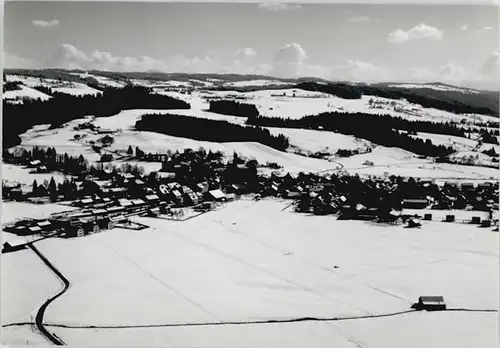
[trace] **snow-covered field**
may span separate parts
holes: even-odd
[[[244,199],[227,205],[223,208],[182,223],[150,218],[136,218],[151,227],[142,231],[116,229],[78,239],[52,239],[38,242],[37,246],[71,282],[71,289],[47,308],[46,323],[89,325],[134,325],[281,319],[309,316],[326,317],[344,317],[405,311],[422,295],[443,295],[449,308],[498,309],[498,234],[466,225],[428,222],[419,230],[354,221],[340,221],[328,216],[313,217],[282,210],[287,203],[274,200],[251,201]],[[67,344],[124,345],[160,345],[261,346],[286,347],[314,342],[314,346],[330,346],[349,347],[354,342],[363,347],[388,347],[394,342],[404,346],[457,347],[479,346],[487,348],[494,338],[490,330],[496,321],[496,313],[412,313],[395,317],[351,321],[209,327],[138,329],[53,329]],[[18,268],[14,265],[3,275],[15,286],[23,286],[15,280]]]
[[[339,149],[348,149],[352,150],[359,149],[364,149],[375,146],[368,141],[342,134],[331,132],[327,132],[312,130],[268,127],[267,129],[274,135],[282,134],[288,137],[292,146],[303,150],[312,152],[323,151],[333,154]]]
[[[459,92],[467,94],[479,94],[479,91],[467,88],[459,88],[448,86],[443,85],[427,84],[396,84],[394,85],[389,85],[388,87],[398,88],[415,89],[431,89],[441,91],[450,91]]]
[[[390,175],[397,175],[405,177],[436,179],[442,178],[462,180],[496,180],[498,176],[498,169],[493,168],[470,166],[466,166],[443,163],[435,163],[431,160],[417,158],[415,154],[398,148],[393,148],[378,146],[370,153],[357,155],[347,158],[338,159],[338,162],[342,163],[346,171],[363,175],[373,175],[377,176]],[[373,165],[364,164],[371,161]]]
[[[444,347],[467,348],[479,346],[489,348],[495,347],[497,342],[497,322],[495,313],[471,313],[451,312],[429,313],[421,312],[402,316],[361,320],[326,322],[308,322],[283,324],[186,327],[150,328],[118,330],[108,329],[73,329],[51,328],[52,331],[72,342],[106,342],[102,344],[117,346],[125,344],[131,346],[214,347],[234,348],[263,347],[283,348],[298,347],[336,347],[340,348],[361,347],[380,348],[397,347],[420,348],[424,346],[428,348],[440,348]]]
[[[15,165],[2,163],[2,179],[5,183],[14,184],[20,183],[23,190],[30,190],[34,180],[36,180],[38,184],[42,184],[45,181],[49,182],[53,176],[55,183],[62,183],[66,177],[70,180],[70,176],[66,176],[60,173],[30,173],[30,169]]]
[[[11,223],[18,219],[28,218],[32,218],[39,219],[48,218],[52,214],[68,211],[75,210],[76,208],[59,204],[36,204],[20,202],[2,202],[2,211],[1,220],[2,224],[6,224]]]
[[[26,249],[17,252],[2,254],[2,280],[1,321],[2,325],[17,322],[22,322],[29,321],[36,316],[36,312],[46,299],[55,293],[62,287],[57,277],[46,266],[33,251]]]
[[[21,99],[21,100],[26,98],[29,99],[39,99],[43,101],[45,101],[51,98],[53,98],[52,97],[35,89],[21,85],[20,86],[20,90],[11,91],[7,91],[3,93],[3,99],[6,100],[16,100]]]
[[[192,87],[193,84],[191,82],[183,81],[177,81],[173,80],[165,81],[154,81],[136,79],[132,79],[131,82],[135,85],[147,87]]]
[[[75,96],[92,95],[102,94],[102,91],[95,89],[90,87],[85,84],[81,83],[72,82],[70,85],[62,87],[51,87],[51,88],[54,92],[56,92],[73,95]]]

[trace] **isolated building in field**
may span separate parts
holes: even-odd
[[[446,310],[446,304],[444,300],[443,296],[423,296],[419,297],[418,303],[414,304],[412,307],[418,310],[434,311],[445,310]]]

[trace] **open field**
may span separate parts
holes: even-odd
[[[333,322],[307,322],[283,324],[185,327],[127,329],[75,329],[51,328],[52,331],[72,342],[104,342],[102,344],[140,346],[138,345],[185,347],[203,347],[209,341],[211,347],[243,348],[254,347],[329,347],[349,348],[354,347],[386,348],[395,346],[413,348],[440,348],[444,347],[467,348],[479,345],[486,348],[494,348],[497,342],[496,328],[496,313],[473,313],[445,312],[443,313],[413,313],[395,317]]]
[[[497,309],[498,235],[490,230],[459,224],[427,223],[419,230],[353,221],[340,221],[329,216],[313,217],[282,210],[287,203],[274,200],[252,201],[244,199],[185,222],[136,217],[137,222],[148,224],[150,228],[140,231],[116,229],[74,240],[52,239],[37,242],[37,248],[72,282],[69,291],[51,305],[46,312],[46,323],[74,325],[141,325],[284,319],[303,317],[349,317],[405,311],[422,295],[443,295],[450,308]],[[477,335],[481,346],[487,346],[492,339],[485,330],[494,320],[494,313],[445,313],[441,314],[411,313],[402,317],[335,323],[307,323],[246,326],[244,337],[258,345],[287,346],[287,341],[276,341],[279,334],[309,329],[326,339],[318,342],[336,342],[347,347],[349,338],[365,342],[368,346],[383,347],[385,335],[374,337],[380,325],[394,332],[393,325],[422,332],[436,326],[456,332],[465,325]],[[70,345],[88,342],[95,344],[130,344],[129,335],[136,335],[137,342],[189,345],[198,342],[192,337],[197,331],[202,335],[221,335],[225,343],[231,345],[230,335],[235,332],[226,327],[214,328],[193,328],[122,329],[109,338],[110,329],[100,330],[51,328]],[[460,336],[443,334],[441,344],[464,344]],[[13,264],[4,276],[14,285],[17,267]],[[418,338],[420,345],[432,346],[433,335],[426,334]],[[413,334],[404,328],[396,337],[410,340]],[[377,324],[377,320],[385,320],[385,324]]]

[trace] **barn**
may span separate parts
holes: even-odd
[[[418,310],[434,311],[445,310],[446,310],[446,304],[444,300],[443,296],[423,296],[419,297],[418,303],[414,304],[412,307]]]

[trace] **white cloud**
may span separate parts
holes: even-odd
[[[38,68],[39,64],[32,60],[21,57],[14,54],[8,53],[6,50],[3,54],[3,67],[7,69],[27,69]]]
[[[164,70],[165,66],[164,62],[146,56],[138,57],[125,57],[115,56],[108,52],[94,50],[90,53],[85,53],[74,46],[70,44],[62,44],[56,51],[51,59],[46,63],[50,67],[54,67],[72,69],[84,69],[88,70],[93,69],[99,70],[132,71]]]
[[[496,51],[490,54],[490,55],[480,68],[480,72],[485,80],[498,81],[500,80],[500,51]]]
[[[60,22],[56,19],[54,19],[49,21],[41,20],[33,20],[32,23],[35,27],[46,28],[48,28],[61,25],[60,24]]]
[[[258,4],[258,8],[268,11],[282,11],[300,9],[301,5],[297,3],[293,4],[287,3],[271,2],[269,3],[264,3]]]
[[[488,31],[493,29],[493,27],[491,26],[486,26],[482,28],[484,29],[482,30]]]
[[[388,34],[387,41],[391,43],[402,43],[413,40],[420,40],[424,39],[439,40],[443,37],[443,31],[428,25],[421,23],[416,26],[412,28],[407,31],[401,30],[403,29],[398,29]]]
[[[237,58],[238,59],[251,59],[256,57],[257,55],[257,53],[254,48],[248,47],[244,48],[241,48],[235,51],[233,55],[233,57]]]
[[[333,67],[328,78],[335,80],[363,82],[372,82],[387,81],[391,79],[390,73],[389,69],[366,62],[358,60],[347,60],[344,64],[338,65]]]
[[[460,28],[462,29],[460,30],[466,31],[468,29],[468,25],[466,24],[462,25]]]
[[[355,16],[350,18],[349,21],[353,23],[358,23],[369,22],[371,20],[370,17],[364,16]]]
[[[305,62],[308,58],[306,53],[304,49],[299,44],[295,43],[291,43],[283,46],[278,49],[274,56],[272,75],[280,77],[296,77],[300,75],[303,69]]]

